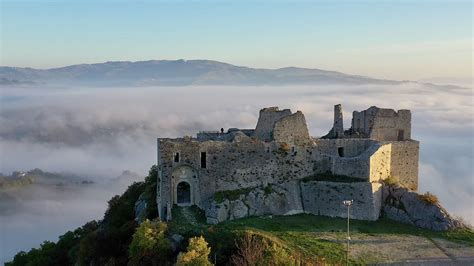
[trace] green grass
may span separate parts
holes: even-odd
[[[289,216],[253,217],[224,222],[213,226],[205,224],[190,226],[185,229],[194,231],[194,233],[205,232],[211,227],[215,230],[223,232],[241,232],[246,231],[259,232],[268,239],[280,243],[292,252],[308,258],[323,257],[330,264],[334,264],[343,263],[345,259],[345,239],[347,220],[343,218],[335,218],[305,214]],[[456,242],[474,246],[474,234],[472,230],[466,229],[443,232],[436,232],[419,228],[412,226],[399,223],[383,218],[376,221],[371,221],[351,220],[351,232],[354,236],[386,234],[387,235],[411,235],[432,238],[441,238]],[[367,258],[360,258],[351,262],[357,264],[364,264],[373,259]],[[331,241],[323,238],[322,235],[329,235],[337,241]]]
[[[233,201],[239,199],[241,195],[243,195],[247,194],[252,190],[255,188],[242,188],[240,189],[220,191],[219,191],[215,193],[214,197],[217,203],[221,203],[226,200]]]

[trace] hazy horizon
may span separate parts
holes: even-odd
[[[403,2],[382,1],[352,2],[262,1],[226,2],[204,1],[187,2],[155,1],[142,1],[135,3],[118,0],[100,2],[71,0],[65,1],[30,0],[20,1],[2,0],[1,39],[1,65],[41,68],[46,68],[85,63],[113,61],[138,61],[154,59],[208,59],[257,68],[279,68],[289,66],[324,69],[384,79],[405,80],[419,80],[448,77],[454,79],[472,78],[472,1],[435,1]]]
[[[33,71],[1,69],[0,80],[0,172],[4,174],[38,168],[49,172],[68,173],[97,181],[97,185],[68,190],[54,186],[34,186],[0,193],[0,262],[11,259],[16,252],[37,247],[45,240],[56,241],[58,236],[93,219],[101,219],[111,196],[122,193],[127,184],[114,186],[107,183],[127,169],[144,177],[156,160],[156,137],[194,136],[198,131],[234,128],[255,128],[260,108],[275,106],[304,112],[311,136],[323,136],[332,128],[334,104],[342,104],[345,128],[349,128],[353,110],[361,111],[373,106],[396,109],[410,109],[412,113],[412,138],[420,141],[419,192],[433,192],[450,213],[474,224],[474,135],[472,1],[274,1],[266,0],[244,1],[190,1],[64,0],[0,0],[0,65],[41,69],[115,61],[177,60],[211,60],[258,69],[253,70],[199,66],[181,71],[181,66],[159,69],[140,66],[128,72],[120,68],[74,68],[42,76]],[[349,75],[337,75],[279,70],[277,74],[257,70],[278,68],[295,67],[341,72]]]

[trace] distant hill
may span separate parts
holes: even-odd
[[[39,185],[57,186],[76,185],[84,185],[93,184],[94,182],[90,180],[82,178],[78,176],[72,174],[54,173],[43,171],[37,168],[26,172],[18,171],[13,172],[12,175],[6,176],[0,173],[0,192],[2,189],[15,188],[19,188],[34,184]]]
[[[0,85],[16,86],[41,85],[70,85],[93,86],[176,86],[199,85],[235,85],[239,86],[252,85],[303,85],[326,84],[349,84],[353,85],[364,84],[398,84],[402,81],[383,80],[331,71],[291,67],[276,69],[259,69],[233,65],[209,60],[152,60],[148,61],[131,62],[127,61],[73,65],[59,68],[41,69],[10,67],[0,67]]]

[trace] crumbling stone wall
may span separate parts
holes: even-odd
[[[290,109],[279,110],[279,107],[271,107],[267,108],[260,109],[259,117],[254,134],[255,137],[261,140],[266,141],[271,141],[273,138],[273,131],[275,123],[280,119],[287,116],[291,115]]]
[[[288,143],[299,145],[304,145],[311,141],[308,130],[305,118],[301,111],[297,111],[297,112],[288,116],[282,118],[276,121],[274,125],[273,132],[273,140],[277,142]]]
[[[316,214],[339,216],[340,208],[324,200],[325,192],[331,199],[341,201],[340,197],[354,196],[365,210],[354,210],[361,219],[373,219],[378,216],[376,209],[379,203],[378,188],[376,183],[391,176],[397,178],[401,184],[412,189],[416,189],[418,180],[418,142],[409,140],[399,141],[393,139],[401,128],[409,127],[411,115],[407,110],[397,111],[372,107],[362,112],[356,112],[352,122],[353,126],[342,138],[316,139],[309,136],[304,115],[299,111],[293,114],[289,109],[280,110],[276,107],[261,109],[256,130],[230,129],[226,132],[204,132],[197,138],[158,139],[158,177],[157,200],[160,219],[169,218],[170,210],[177,200],[177,185],[184,181],[191,185],[191,204],[195,204],[209,212],[216,219],[233,219],[247,215],[276,214],[283,214],[306,211]],[[362,182],[335,184],[327,184],[317,180],[302,184],[306,177],[329,172],[337,175],[360,178]],[[214,202],[215,192],[248,189],[249,194],[234,200],[225,201],[218,204]],[[303,210],[303,196],[310,201],[308,209]],[[271,192],[262,189],[270,185],[274,188]],[[410,131],[406,130],[403,136],[409,138]],[[339,120],[339,116],[335,114],[335,120]],[[367,200],[358,199],[359,195]]]
[[[288,215],[300,213],[307,213],[335,217],[347,217],[347,208],[343,205],[342,200],[354,199],[354,203],[351,209],[350,215],[352,219],[371,220],[377,220],[380,214],[381,204],[381,184],[375,183],[363,182],[343,183],[337,182],[293,180],[267,186],[259,186],[243,193],[237,197],[232,199],[225,199],[218,202],[211,198],[203,204],[208,222],[214,223],[256,215]]]
[[[289,180],[300,179],[311,175],[316,172],[320,173],[328,171],[330,166],[327,157],[314,152],[311,145],[288,145],[283,148],[283,144],[274,142],[269,143],[249,137],[242,133],[235,132],[233,141],[199,141],[195,139],[159,139],[159,157],[158,165],[160,176],[160,190],[161,212],[164,213],[165,206],[176,203],[174,194],[176,193],[174,170],[184,166],[192,168],[196,173],[197,186],[193,188],[199,191],[199,200],[196,196],[195,204],[201,206],[203,201],[214,196],[216,191],[229,190],[260,186],[264,186],[268,184],[279,183]],[[206,152],[206,168],[201,168],[201,152]],[[179,162],[174,162],[174,156],[179,153]]]
[[[313,139],[316,147],[319,152],[333,156],[339,156],[338,148],[343,148],[344,153],[344,157],[354,157],[358,156],[367,150],[368,148],[376,143],[376,141],[368,139]]]
[[[392,109],[384,109],[373,106],[368,109],[360,112],[354,111],[353,114],[351,130],[371,139],[382,141],[386,141],[409,140],[411,137],[411,112],[408,110],[400,110],[397,112]]]

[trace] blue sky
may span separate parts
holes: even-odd
[[[287,66],[296,66],[337,70],[350,73],[386,78],[405,79],[422,79],[436,77],[449,77],[464,78],[472,76],[472,1],[347,1],[334,3],[334,1],[194,1],[190,2],[180,1],[25,1],[1,0],[1,65],[47,68],[72,64],[122,60],[177,59],[210,59],[254,67],[276,68]]]

